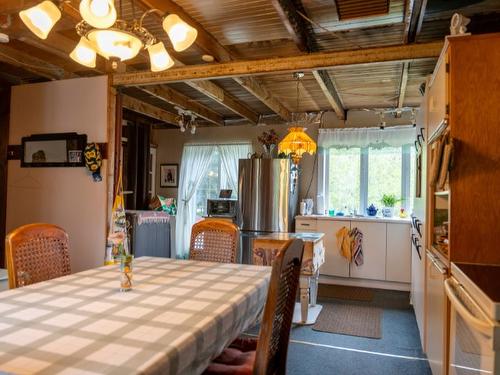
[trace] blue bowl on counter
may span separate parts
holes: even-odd
[[[378,210],[373,204],[371,205],[366,209],[368,216],[376,216],[376,215],[378,211]]]

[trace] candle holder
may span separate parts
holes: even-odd
[[[133,261],[133,255],[124,255],[121,257],[120,270],[120,291],[125,292],[123,291],[128,291],[132,289],[132,285],[133,271],[132,265]]]

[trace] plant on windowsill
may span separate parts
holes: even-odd
[[[393,194],[383,194],[383,196],[381,200],[382,205],[383,203],[383,207],[381,210],[383,216],[386,217],[392,217],[394,214],[394,207],[397,203],[401,201],[402,200],[398,198]]]

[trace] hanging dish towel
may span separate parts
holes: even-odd
[[[351,238],[349,233],[349,229],[344,226],[336,232],[337,246],[341,256],[345,257],[349,263],[352,261],[351,242]]]
[[[353,259],[356,266],[360,266],[364,263],[362,245],[363,234],[359,229],[355,227],[349,231],[350,243],[350,247],[352,259]]]

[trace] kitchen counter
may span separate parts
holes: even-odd
[[[369,222],[392,223],[404,223],[411,224],[411,218],[409,217],[405,218],[401,218],[397,216],[391,217],[387,217],[377,216],[373,217],[369,216],[334,216],[314,214],[312,215],[305,215],[301,216],[301,215],[294,217],[297,219],[303,219],[301,220],[307,219],[328,220],[351,221],[364,221]]]
[[[315,243],[319,241],[324,237],[324,233],[311,232],[295,233],[281,233],[277,232],[275,233],[271,233],[263,235],[259,235],[258,238],[264,240],[275,240],[286,241],[292,239],[300,239],[306,242],[311,242]]]

